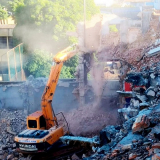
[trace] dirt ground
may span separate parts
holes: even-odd
[[[107,104],[105,100],[104,103],[98,106],[96,105],[89,105],[73,110],[73,111],[66,114],[65,115],[66,119],[69,124],[70,130],[72,134],[79,136],[85,136],[90,137],[99,134],[99,133],[102,129],[108,125],[113,125],[117,124],[117,108],[115,104],[114,105],[115,101],[113,100],[114,101],[109,100]]]

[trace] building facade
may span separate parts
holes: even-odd
[[[13,30],[15,27],[16,26],[15,22],[12,17],[7,18],[9,19],[4,20],[0,20],[0,81],[8,81],[8,67],[7,52],[14,47],[13,40]]]

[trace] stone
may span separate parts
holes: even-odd
[[[140,103],[139,105],[139,109],[142,110],[149,107],[150,106],[149,103],[145,102],[144,103]]]
[[[19,160],[17,159],[19,158],[15,157],[11,160]]]
[[[132,149],[132,146],[134,145],[130,144],[125,144],[127,145],[123,145],[121,148],[122,151],[123,149],[123,151]]]
[[[4,156],[2,155],[0,155],[0,160],[3,160]]]
[[[133,160],[138,156],[135,154],[131,153],[129,156],[129,160]]]
[[[137,100],[133,98],[132,97],[130,104],[131,102],[132,107],[136,108],[137,110],[139,107],[139,103],[140,105],[139,100]]]
[[[2,149],[5,150],[8,148],[6,145],[2,145]]]
[[[12,160],[14,156],[13,155],[12,153],[11,155],[9,155],[7,156],[7,160]]]
[[[156,148],[160,149],[160,143],[154,143],[152,146],[152,148]]]
[[[151,155],[150,157],[148,157],[144,160],[152,160],[152,159]]]
[[[73,160],[80,160],[80,158],[75,154],[73,154],[72,159]]]
[[[151,96],[154,97],[155,96],[155,92],[152,90],[151,90],[147,92],[147,96]]]
[[[160,153],[157,153],[152,156],[152,160],[160,160]]]
[[[151,73],[150,76],[153,80],[155,77],[154,73]]]
[[[16,149],[14,148],[16,148],[16,143],[13,143],[12,148]]]
[[[136,97],[142,102],[146,102],[147,101],[147,97],[144,95],[140,95],[136,94]]]
[[[11,127],[7,127],[7,132],[15,136],[16,134],[16,132],[13,132],[11,129]]]
[[[117,133],[120,131],[116,130],[114,126],[108,126],[104,128],[100,133],[100,141],[101,145],[104,145],[110,142],[112,138],[115,138],[116,134]]]
[[[160,149],[156,148],[152,151],[154,151],[154,153],[160,153]]]
[[[148,117],[146,115],[142,115],[138,117],[137,118],[132,127],[132,131],[133,133],[142,131],[144,129],[149,127],[150,123]]]

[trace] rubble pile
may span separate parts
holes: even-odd
[[[126,102],[122,109],[118,109],[120,124],[116,126],[108,126],[100,132],[101,147],[97,149],[95,154],[89,158],[85,159],[101,159],[128,160],[126,159],[133,160],[131,159],[140,160],[156,160],[160,159],[160,117],[160,62],[152,62],[143,65],[140,70],[141,72],[135,70],[129,71],[125,80],[126,82],[131,84],[132,91],[118,91],[121,97],[126,100]]]
[[[102,147],[98,148],[97,148],[96,152],[92,157],[88,158],[86,158],[86,160],[93,159],[98,160],[96,159],[101,159],[105,160],[109,159],[120,160],[128,160],[126,159],[133,160],[131,159],[142,160],[144,159],[151,160],[159,159],[160,151],[160,142],[159,144],[160,136],[160,121],[159,117],[160,115],[159,110],[159,106],[153,108],[141,110],[138,115],[129,119],[129,120],[118,126],[108,126],[101,131],[100,134],[100,138]]]
[[[20,154],[17,152],[16,151],[16,145],[14,142],[14,136],[16,135],[23,130],[26,129],[26,118],[27,114],[22,110],[14,110],[16,111],[3,109],[1,110],[0,111],[0,160],[16,160],[20,159],[22,160],[26,158],[23,158],[22,154]]]
[[[117,123],[117,110],[116,108],[111,110],[106,111],[99,107],[95,105],[86,105],[88,106],[80,107],[77,109],[75,109],[68,113],[65,113],[65,115],[67,122],[68,122],[71,133],[77,136],[85,136],[89,137],[97,135],[101,129],[102,129],[107,125],[113,125]],[[105,107],[107,108],[107,104]]]

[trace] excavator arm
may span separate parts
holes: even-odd
[[[66,61],[75,55],[78,51],[77,45],[75,44],[73,45],[68,47],[62,51],[56,54],[54,58],[53,59],[54,64],[53,65],[51,69],[50,75],[41,100],[41,106],[43,115],[46,121],[46,129],[48,129],[54,126],[58,126],[57,120],[54,112],[52,108],[52,101],[56,88],[61,71],[63,64]]]

